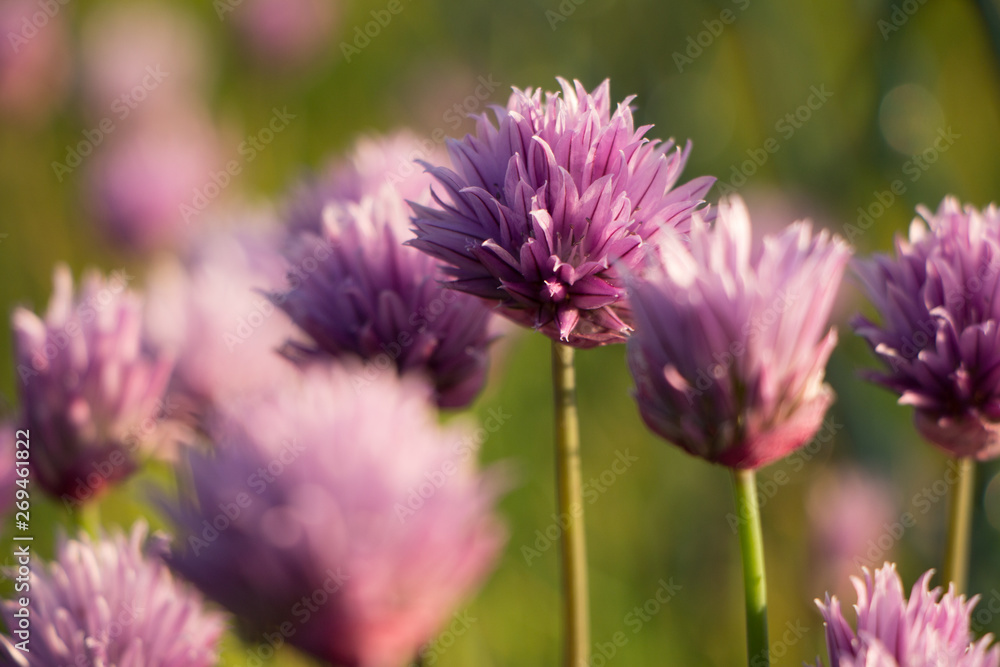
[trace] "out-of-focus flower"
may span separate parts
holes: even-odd
[[[578,81],[572,85],[561,78],[562,94],[515,89],[506,108],[495,107],[497,126],[484,114],[477,118],[477,134],[448,144],[454,170],[438,166],[430,169],[450,201],[435,198],[437,206],[414,205],[417,239],[409,243],[448,264],[449,286],[500,304],[501,312],[515,321],[577,348],[622,342],[633,325],[624,290],[623,271],[637,268],[644,257],[643,246],[659,237],[660,229],[671,228],[684,232],[715,178],[701,177],[675,189],[690,147],[682,151],[671,141],[664,143],[643,138],[651,126],[634,129],[629,97],[611,114],[608,80],[589,94]]]
[[[212,60],[209,56],[207,36],[196,18],[168,3],[110,3],[88,13],[82,36],[82,91],[94,120],[109,118],[117,124],[139,111],[145,113],[157,108],[199,107],[210,77]]]
[[[25,308],[15,309],[12,318],[14,345],[23,418],[21,427],[30,429],[32,476],[46,491],[75,506],[133,473],[143,453],[153,453],[171,437],[170,429],[150,428],[159,418],[163,405],[162,399],[174,362],[167,355],[151,349],[143,325],[143,300],[125,286],[130,277],[122,271],[107,280],[95,273],[85,276],[78,294],[74,297],[71,273],[64,265],[55,270],[53,295],[44,320]]]
[[[378,195],[385,187],[395,190],[403,199],[420,203],[429,203],[433,178],[417,164],[416,160],[439,161],[443,156],[436,146],[407,130],[400,130],[383,137],[368,137],[358,140],[346,157],[333,160],[322,175],[310,177],[296,187],[289,198],[285,217],[291,233],[306,231],[318,232],[322,230],[323,210],[330,202],[359,203],[363,198]]]
[[[16,422],[12,420],[0,422],[0,517],[4,517],[15,504],[16,481],[24,478],[17,474],[16,455],[16,439],[15,434]],[[26,442],[30,445],[30,439]],[[31,450],[26,448],[26,452]]]
[[[0,115],[26,121],[35,121],[46,118],[53,106],[61,102],[67,92],[71,65],[69,33],[61,13],[57,12],[50,16],[33,0],[9,0],[0,4],[0,35],[4,36],[0,50]]]
[[[382,375],[358,391],[351,368],[332,366],[310,368],[296,385],[279,387],[265,400],[224,408],[225,421],[215,427],[216,450],[213,455],[191,454],[192,481],[198,502],[185,501],[171,513],[182,527],[187,548],[172,559],[172,567],[239,617],[252,637],[294,621],[297,629],[287,641],[317,658],[335,664],[375,667],[404,664],[434,635],[453,608],[491,570],[504,536],[492,511],[497,494],[495,477],[477,472],[465,426],[438,426],[427,387],[416,379]],[[303,599],[312,600],[313,613],[303,618]]]
[[[890,485],[884,480],[854,468],[835,468],[818,479],[810,488],[807,503],[813,564],[812,579],[819,587],[828,589],[846,585],[850,575],[858,570],[858,562],[868,562],[868,553],[884,554],[884,546],[878,544],[898,515]]]
[[[798,222],[760,244],[752,244],[749,216],[741,199],[722,201],[714,228],[696,220],[690,232],[690,251],[678,237],[660,244],[660,263],[649,267],[647,276],[630,279],[629,296],[635,313],[636,329],[628,343],[628,362],[636,384],[636,397],[643,420],[653,431],[692,454],[732,468],[756,468],[781,458],[806,443],[816,432],[834,395],[823,379],[826,362],[836,343],[836,331],[827,329],[828,317],[851,251],[846,244],[824,232],[814,235],[808,222]]]
[[[853,631],[843,616],[838,598],[827,595],[824,603],[816,600],[825,621],[829,663],[830,667],[997,667],[1000,663],[1000,646],[989,647],[993,637],[987,636],[977,642],[970,631],[970,613],[978,600],[977,596],[968,601],[954,592],[953,586],[942,596],[940,588],[928,589],[933,570],[922,575],[906,598],[901,580],[893,563],[887,563],[873,574],[865,568],[865,581],[851,577],[859,599],[855,607],[857,618],[857,631]]]
[[[281,285],[285,278],[285,263],[279,252],[282,237],[279,231],[264,225],[250,224],[239,230],[219,229],[203,235],[181,263],[162,264],[155,270],[150,287],[150,329],[155,331],[161,344],[177,355],[177,365],[171,386],[171,394],[188,400],[202,416],[206,407],[230,398],[261,391],[296,369],[277,352],[283,343],[296,335],[295,327],[272,305],[263,292]]]
[[[407,236],[408,214],[405,201],[391,188],[382,188],[377,195],[363,198],[360,203],[328,204],[322,236],[301,233],[288,250],[290,289],[271,297],[313,341],[305,344],[290,344],[286,349],[290,357],[343,357],[348,354],[383,367],[394,366],[401,373],[422,373],[435,385],[437,403],[445,408],[467,406],[481,390],[486,376],[491,312],[478,298],[443,288],[439,282],[443,277],[437,260],[401,243]],[[303,270],[313,266],[311,274]]]
[[[340,3],[327,0],[246,0],[220,16],[225,20],[231,15],[233,24],[237,29],[246,47],[261,64],[273,69],[297,68],[307,65],[329,47],[331,34],[337,24],[341,8]]]
[[[987,460],[1000,455],[1000,213],[994,205],[981,211],[946,197],[935,214],[921,206],[909,230],[909,240],[896,238],[896,258],[880,255],[859,263],[856,270],[882,320],[881,326],[862,316],[852,322],[858,334],[867,340],[877,356],[888,368],[883,372],[870,374],[872,380],[901,395],[898,403],[915,407],[915,424],[924,437],[952,455]]]
[[[15,647],[20,640],[14,633],[25,618],[17,613],[25,609],[14,599],[4,602],[1,613],[10,635],[0,637],[0,662],[23,667],[54,667],[58,665],[77,665],[83,667],[209,667],[218,663],[217,645],[225,627],[222,615],[204,610],[202,599],[193,589],[175,580],[161,558],[168,551],[163,536],[148,537],[145,523],[137,523],[127,536],[119,532],[95,541],[85,534],[76,540],[61,539],[55,561],[45,566],[33,565],[31,580],[29,652]]]
[[[88,174],[89,193],[96,222],[107,237],[119,245],[141,252],[182,245],[202,222],[202,210],[221,195],[222,187],[212,180],[213,168],[220,162],[218,140],[212,126],[181,110],[163,116],[159,113],[146,115],[141,121],[124,129],[95,155]]]

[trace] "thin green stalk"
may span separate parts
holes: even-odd
[[[589,618],[589,603],[581,473],[579,428],[575,389],[574,348],[553,341],[552,348],[552,365],[555,407],[556,471],[559,515],[563,527],[561,543],[563,591],[563,612],[565,631],[565,667],[583,667],[589,664],[590,637]]]
[[[755,472],[751,470],[733,470],[733,482],[737,514],[741,518],[739,532],[745,588],[748,664],[754,667],[769,667],[769,659],[765,566],[760,511],[757,496]]]
[[[958,593],[966,593],[968,573],[975,472],[975,461],[970,457],[963,457],[956,460],[958,478],[951,487],[949,514],[946,548],[942,574],[944,582],[953,582]]]

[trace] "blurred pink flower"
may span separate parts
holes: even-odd
[[[107,138],[87,165],[87,185],[96,223],[108,239],[120,246],[140,253],[182,245],[202,223],[202,210],[215,202],[205,194],[207,188],[218,197],[221,191],[210,178],[221,159],[217,135],[211,126],[198,117],[164,110],[164,115],[151,113]]]
[[[272,228],[251,226],[239,230],[215,229],[203,235],[185,256],[182,264],[168,263],[156,268],[150,282],[150,319],[163,345],[176,351],[178,361],[170,392],[189,398],[197,406],[260,391],[287,374],[295,373],[295,367],[277,353],[278,348],[297,333],[295,328],[263,293],[285,283],[285,262],[280,254],[281,232]]]
[[[271,69],[295,68],[305,66],[328,50],[332,42],[331,36],[338,23],[342,8],[340,0],[246,0],[220,16],[228,22],[230,17],[247,49],[259,63]]]
[[[1,614],[9,631],[18,627],[18,613],[26,609],[30,615],[29,652],[14,647],[21,639],[12,634],[0,637],[0,664],[27,667],[79,666],[84,667],[211,667],[219,662],[219,642],[226,628],[222,614],[205,610],[203,599],[191,587],[175,579],[160,558],[168,551],[163,535],[148,536],[145,522],[138,522],[127,535],[118,531],[95,540],[85,533],[77,539],[60,538],[55,560],[45,565],[31,560],[30,607],[24,607],[14,598],[4,602]]]
[[[71,63],[69,32],[61,12],[63,7],[55,3],[55,11],[43,11],[43,4],[30,0],[8,0],[0,4],[0,34],[2,41],[0,48],[0,115],[22,121],[37,121],[47,118],[51,109],[62,101],[68,91]]]
[[[868,552],[878,553],[880,560],[885,551],[878,543],[892,526],[898,515],[892,489],[887,481],[854,468],[840,467],[828,471],[813,484],[808,492],[807,507],[814,567],[812,573],[815,583],[822,588],[835,588],[847,582],[849,576],[857,571],[859,562],[868,562]]]
[[[953,585],[942,597],[940,588],[928,589],[933,570],[924,573],[914,586],[907,601],[902,583],[893,563],[887,563],[873,573],[866,568],[864,581],[852,576],[858,599],[856,606],[857,628],[856,633],[844,619],[838,598],[827,595],[824,602],[816,601],[825,620],[829,667],[998,667],[1000,663],[1000,645],[990,646],[993,637],[987,636],[976,643],[970,629],[970,614],[979,597],[968,600],[954,593]]]
[[[439,629],[456,606],[491,572],[505,537],[494,511],[498,490],[496,475],[478,471],[467,425],[439,426],[428,387],[416,378],[381,373],[362,388],[356,385],[362,366],[315,366],[291,383],[275,385],[264,399],[225,406],[222,419],[212,430],[216,445],[213,454],[192,454],[190,461],[195,500],[186,499],[171,512],[188,546],[170,560],[174,569],[236,615],[252,638],[294,622],[296,632],[285,635],[288,642],[324,662],[361,667],[387,667],[406,664]],[[303,599],[312,599],[314,612],[303,618]]]
[[[153,427],[161,416],[165,391],[174,360],[152,346],[143,325],[143,299],[126,288],[128,276],[121,272],[106,280],[97,273],[87,274],[75,295],[69,268],[60,265],[55,272],[53,294],[44,320],[25,308],[17,308],[11,316],[22,416],[20,428],[30,429],[32,447],[30,460],[34,479],[49,493],[75,507],[135,472],[143,454],[155,452],[170,436],[170,430]]]
[[[137,111],[144,111],[160,107],[200,106],[211,76],[213,60],[210,56],[207,35],[195,17],[168,3],[147,2],[133,3],[105,3],[87,14],[82,36],[82,92],[93,119],[109,117],[119,121]]]

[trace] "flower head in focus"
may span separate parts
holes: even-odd
[[[881,325],[861,316],[852,323],[857,333],[866,339],[886,368],[870,376],[874,381],[899,394],[899,403],[915,407],[915,424],[924,437],[952,455],[987,460],[1000,455],[1000,213],[994,205],[980,211],[970,206],[962,207],[956,199],[946,197],[935,214],[922,207],[910,227],[908,239],[897,238],[895,258],[881,254],[857,264],[857,272],[882,321]]]
[[[979,596],[967,601],[963,596],[956,595],[952,586],[942,597],[941,588],[928,589],[933,570],[924,573],[914,586],[908,599],[894,564],[887,563],[873,573],[865,569],[865,581],[851,577],[859,599],[856,605],[857,627],[856,633],[843,617],[839,600],[828,595],[823,603],[815,600],[825,620],[829,667],[997,667],[1000,663],[1000,645],[990,646],[992,638],[988,636],[976,642],[970,630],[970,614]]]
[[[836,343],[836,332],[828,328],[828,317],[851,251],[845,243],[824,232],[813,234],[809,223],[799,222],[756,245],[752,241],[749,216],[740,198],[721,202],[714,228],[696,220],[690,232],[690,249],[678,238],[660,244],[659,264],[648,267],[647,274],[630,278],[629,293],[637,327],[628,342],[628,362],[636,384],[636,397],[643,420],[654,432],[692,454],[732,468],[756,468],[781,458],[806,443],[816,432],[834,395],[823,381],[826,362]]]
[[[644,138],[651,126],[634,127],[629,97],[612,114],[607,80],[590,93],[579,83],[559,79],[563,94],[515,89],[506,107],[494,107],[496,125],[485,114],[478,117],[476,135],[448,142],[453,168],[428,167],[447,197],[435,197],[435,206],[414,203],[417,238],[409,243],[448,264],[447,273],[452,288],[499,303],[502,313],[520,324],[538,329],[549,337],[580,348],[622,342],[633,324],[624,291],[623,272],[640,266],[646,245],[656,240],[664,227],[685,232],[714,179],[706,176],[675,187],[690,150]]]
[[[107,280],[95,273],[85,276],[75,296],[70,272],[64,265],[55,270],[53,295],[44,320],[25,308],[15,309],[12,320],[23,428],[30,430],[32,447],[30,461],[34,479],[50,494],[76,505],[131,474],[138,465],[140,455],[164,445],[170,430],[156,428],[163,408],[164,392],[173,367],[173,359],[151,347],[143,323],[143,299],[126,288],[129,276],[121,271]]]
[[[168,549],[162,536],[147,537],[147,525],[138,522],[127,536],[120,532],[94,541],[86,533],[76,540],[61,539],[54,562],[44,566],[32,565],[29,652],[14,647],[20,640],[15,636],[0,636],[0,663],[28,667],[53,667],[60,664],[84,667],[210,667],[218,663],[218,643],[226,627],[222,615],[204,610],[202,598],[189,587],[175,580],[161,559]],[[3,603],[1,614],[8,629],[20,628],[18,612],[24,609],[15,599]]]
[[[227,406],[212,432],[217,446],[214,455],[190,455],[194,496],[171,511],[188,547],[171,558],[173,568],[239,617],[248,636],[255,637],[293,621],[297,630],[287,641],[318,659],[337,664],[376,667],[403,664],[431,639],[455,607],[491,570],[504,538],[493,512],[497,491],[494,476],[477,472],[466,427],[438,426],[427,386],[416,379],[384,374],[359,391],[353,384],[353,367],[336,365],[312,367],[302,374],[299,385],[277,386],[268,398]],[[305,596],[316,602],[307,620],[295,614]],[[206,525],[215,531],[206,539]]]

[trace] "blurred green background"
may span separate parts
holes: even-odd
[[[276,106],[298,116],[237,178],[225,196],[261,203],[275,200],[305,169],[319,167],[361,135],[406,126],[428,136],[441,128],[454,135],[453,113],[485,78],[500,83],[491,100],[503,104],[510,86],[556,88],[555,76],[580,79],[589,88],[610,77],[614,100],[635,93],[637,122],[656,124],[651,136],[694,141],[685,177],[714,174],[747,198],[757,226],[774,229],[806,215],[849,238],[859,254],[887,250],[921,203],[934,209],[947,192],[980,207],[997,198],[1000,169],[1000,76],[984,23],[973,2],[894,3],[869,0],[686,2],[591,0],[402,0],[402,11],[347,63],[343,48],[386,2],[377,0],[337,3],[338,23],[319,56],[294,70],[269,68],[248,55],[231,28],[238,4],[221,21],[212,2],[169,2],[201,23],[208,37],[209,107],[213,121],[238,139],[266,124]],[[621,451],[638,460],[586,505],[596,665],[736,665],[745,660],[740,566],[735,535],[726,519],[733,506],[727,471],[687,456],[646,432],[632,402],[622,346],[578,354],[585,479],[601,479]],[[845,320],[863,306],[852,281],[847,281],[835,316],[842,340],[827,373],[839,398],[829,417],[835,437],[808,456],[763,470],[765,531],[774,665],[798,665],[824,652],[822,621],[812,602],[853,570],[832,568],[812,546],[817,522],[811,513],[836,504],[809,494],[844,466],[858,466],[887,484],[889,525],[909,510],[918,520],[879,557],[896,560],[908,587],[924,569],[940,566],[946,501],[933,491],[946,459],[915,435],[908,410],[857,376],[873,363]],[[467,608],[475,622],[439,643],[433,665],[558,665],[560,655],[557,550],[538,538],[554,522],[548,340],[527,333],[502,346],[490,386],[473,410],[483,417],[500,408],[511,417],[483,446],[484,460],[512,460],[519,482],[502,504],[511,537],[501,566]],[[46,117],[4,119],[0,132],[0,300],[5,313],[19,303],[42,309],[49,298],[53,263],[65,260],[75,269],[132,267],[140,276],[148,260],[117,250],[94,231],[80,169],[59,184],[51,167],[90,125],[72,78],[65,96]],[[1000,598],[1000,465],[980,465],[970,590]],[[145,500],[151,481],[168,477],[163,469],[134,479],[101,503],[106,523],[125,522],[154,511]],[[36,499],[33,517],[40,550],[49,553],[56,524],[67,520],[61,507]],[[9,331],[0,329],[0,388],[8,406],[15,405]],[[75,38],[90,13],[109,4],[78,0],[59,9]],[[905,190],[863,231],[856,221],[899,178]],[[654,598],[663,581],[677,589],[669,602],[640,622],[634,610]],[[224,664],[245,665],[248,647],[230,639]],[[979,616],[979,630],[1000,633],[1000,615]],[[287,649],[274,664],[311,664]],[[944,150],[933,149],[936,136],[949,130],[955,141]],[[762,146],[772,137],[779,149],[760,160]],[[914,496],[931,488],[926,514]],[[628,639],[609,656],[616,632]],[[529,565],[523,547],[539,550]],[[877,523],[873,540],[887,532]]]

